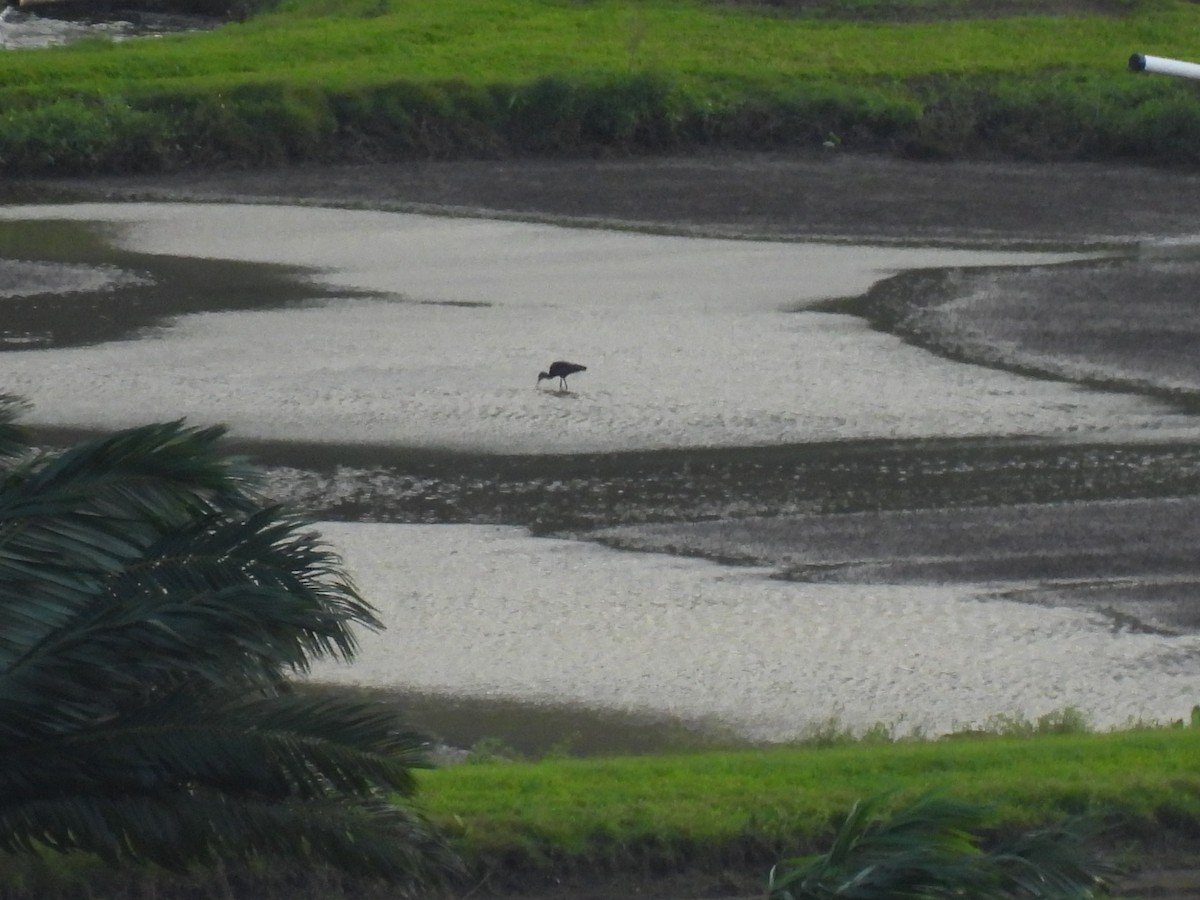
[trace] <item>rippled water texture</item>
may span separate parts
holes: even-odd
[[[528,539],[520,529],[329,524],[325,532],[346,551],[368,595],[379,599],[392,614],[395,629],[366,641],[359,662],[351,667],[322,666],[320,677],[356,682],[402,684],[420,691],[575,702],[635,713],[663,712],[687,721],[723,724],[756,741],[781,741],[801,735],[814,722],[834,718],[859,729],[877,722],[936,734],[983,721],[997,712],[1042,713],[1070,706],[1093,712],[1097,726],[1111,727],[1142,718],[1183,716],[1193,702],[1200,637],[1115,633],[1104,619],[1073,610],[1033,607],[1013,602],[971,600],[959,586],[798,584],[768,580],[764,570],[736,569],[665,555],[632,557],[586,543]]]
[[[0,386],[34,401],[30,422],[50,427],[108,428],[184,416],[197,423],[228,422],[238,438],[275,461],[271,489],[321,515],[392,523],[326,522],[321,526],[389,625],[352,668],[323,667],[317,675],[442,697],[569,704],[720,725],[749,740],[787,740],[832,717],[859,729],[880,721],[940,732],[1000,714],[1038,715],[1074,704],[1100,725],[1187,716],[1200,663],[1191,605],[1196,578],[1188,551],[1192,506],[1153,499],[1196,490],[1198,422],[1185,405],[954,361],[871,324],[850,301],[903,271],[946,266],[978,293],[1024,283],[1014,266],[1068,266],[1085,255],[704,239],[404,214],[287,207],[137,204],[0,207],[9,262],[0,277]],[[979,302],[952,319],[956,347],[985,342],[997,307]],[[559,357],[587,364],[566,393],[534,382],[537,372]],[[1002,307],[1015,342],[1031,306]],[[529,529],[607,542],[531,538]],[[922,282],[895,280],[911,294]]]
[[[373,291],[371,298],[333,300],[298,309],[189,315],[147,340],[0,356],[0,373],[8,387],[35,402],[34,421],[85,426],[120,425],[173,416],[229,423],[239,436],[531,453],[601,451],[688,446],[742,446],[871,437],[1043,434],[1166,434],[1194,431],[1195,420],[1140,397],[1114,395],[946,361],[848,315],[809,311],[823,301],[864,292],[876,280],[908,267],[1053,262],[1059,255],[708,240],[384,213],[286,208],[131,204],[123,206],[8,207],[4,218],[67,218],[122,223],[119,242],[142,252],[309,266],[329,292]],[[589,371],[572,377],[570,394],[535,387],[536,373],[558,357],[582,362]]]

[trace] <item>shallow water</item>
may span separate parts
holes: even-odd
[[[1083,602],[1014,602],[1030,579],[933,578],[806,583],[778,580],[776,567],[721,566],[677,556],[701,552],[730,563],[774,561],[755,552],[761,534],[698,547],[695,533],[635,533],[643,547],[677,554],[625,553],[587,543],[529,537],[651,522],[1101,500],[1195,494],[1200,477],[1199,421],[1176,406],[1133,393],[1115,394],[944,359],[835,308],[891,275],[917,267],[1055,264],[1087,255],[712,240],[398,214],[280,207],[156,204],[0,207],[3,305],[0,384],[36,403],[30,422],[59,429],[108,428],[170,418],[229,423],[238,442],[272,464],[271,490],[324,517],[445,525],[321,524],[392,626],[349,672],[322,667],[317,675],[428,695],[567,704],[727,728],[744,740],[790,740],[833,716],[857,729],[879,722],[934,731],[980,724],[993,714],[1034,715],[1075,704],[1098,724],[1186,717],[1200,660],[1195,634],[1131,627]],[[566,394],[535,386],[534,374],[555,357],[587,363]],[[772,536],[780,559],[804,543],[808,529],[783,525]],[[1051,539],[1072,540],[1049,516],[1039,525]]]
[[[318,678],[480,698],[546,700],[723,725],[745,739],[772,742],[801,737],[832,718],[858,731],[877,723],[933,734],[983,723],[997,712],[1037,716],[1072,705],[1088,713],[1098,727],[1185,717],[1193,702],[1200,637],[1115,632],[1110,621],[1090,612],[977,599],[976,590],[955,585],[801,584],[770,580],[768,569],[732,568],[663,554],[628,555],[584,542],[529,538],[522,529],[470,526],[402,526],[324,523],[322,532],[343,551],[363,590],[379,604],[390,630],[366,639],[353,667],[322,665],[313,674]]]
[[[944,360],[849,315],[811,310],[833,298],[852,296],[900,270],[914,267],[1050,263],[1070,255],[711,240],[359,211],[177,204],[80,205],[0,208],[2,219],[101,221],[115,225],[118,245],[144,254],[311,267],[316,301],[302,309],[196,313],[176,320],[149,339],[41,352],[0,353],[0,379],[35,403],[33,422],[98,428],[176,416],[227,422],[239,437],[524,453],[600,452],[691,446],[735,447],[849,439],[1038,434],[1164,437],[1197,433],[1197,419],[1138,396],[1120,396]],[[585,363],[589,371],[573,377],[571,394],[535,388],[535,374],[556,357]],[[337,298],[348,291],[375,292],[369,299]]]

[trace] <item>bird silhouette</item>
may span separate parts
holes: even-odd
[[[586,366],[560,360],[553,362],[550,366],[548,371],[539,373],[537,383],[539,384],[544,379],[558,378],[560,382],[560,386],[563,391],[568,391],[566,380],[567,376],[580,371],[586,371]]]

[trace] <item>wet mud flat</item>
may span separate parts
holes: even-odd
[[[656,522],[697,522],[723,518],[991,506],[1181,496],[1200,493],[1200,446],[1185,442],[1115,444],[1051,440],[996,438],[894,441],[847,441],[754,448],[704,448],[601,454],[503,456],[324,445],[232,444],[267,467],[271,493],[329,520],[521,525],[543,535]]]
[[[7,183],[2,192],[11,199],[143,199],[303,203],[486,216],[727,236],[1101,249],[1107,258],[1033,269],[933,270],[906,273],[881,281],[867,296],[830,305],[943,356],[1031,375],[1160,398],[1189,413],[1200,407],[1200,370],[1193,349],[1200,341],[1194,289],[1200,260],[1191,242],[1200,232],[1196,174],[1125,166],[922,163],[835,154],[801,156],[730,154],[684,158],[430,162]],[[524,525],[539,533],[598,537],[602,529],[627,528],[614,543],[733,562],[800,560],[790,572],[806,572],[806,535],[838,535],[818,517],[858,513],[886,531],[889,513],[920,510],[929,547],[908,550],[907,577],[977,581],[996,575],[1046,585],[1038,601],[1070,603],[1169,596],[1174,613],[1159,605],[1135,627],[1192,627],[1190,568],[1178,553],[1167,588],[1161,563],[1144,558],[1146,583],[1137,588],[1137,562],[1120,548],[1143,546],[1148,528],[1178,548],[1190,532],[1170,537],[1158,525],[1172,520],[1175,499],[1197,496],[1197,445],[1149,436],[1095,435],[1093,440],[990,438],[976,440],[854,441],[774,447],[538,456],[478,455],[332,445],[248,445],[245,449],[268,467],[270,492],[322,518],[361,521]],[[986,542],[989,515],[999,533],[1017,504],[1029,534],[1041,535],[1043,555],[962,546],[931,563],[938,533],[967,525]],[[1113,577],[1063,595],[1045,556],[1073,559],[1072,578],[1091,560]],[[713,541],[711,522],[753,520],[772,535]],[[1134,517],[1109,501],[1144,501]],[[855,558],[856,544],[845,534],[842,563]],[[42,303],[28,312],[65,322]],[[1108,556],[1127,559],[1121,571],[1103,563]],[[283,290],[270,302],[297,302]]]
[[[408,524],[517,525],[536,534],[594,540],[622,550],[694,556],[729,565],[773,566],[779,579],[852,583],[970,583],[995,599],[1090,609],[1110,617],[1113,629],[1178,634],[1200,632],[1200,556],[1200,446],[1186,442],[1112,444],[1054,440],[990,438],[961,440],[851,441],[772,447],[543,456],[477,454],[340,445],[230,441],[230,449],[262,466],[266,494],[319,520]],[[92,436],[85,432],[42,428],[36,434],[46,446],[62,446]]]
[[[577,536],[621,549],[695,556],[727,564],[777,567],[777,578],[858,583],[972,583],[998,599],[1091,609],[1110,617],[1114,628],[1184,634],[1200,630],[1200,447],[1185,443],[1117,445],[992,439],[900,442],[865,441],[782,447],[545,457],[432,457],[358,467],[341,462],[308,469],[277,465],[269,469],[272,493],[321,518],[360,521],[523,525],[538,534]],[[309,465],[330,449],[308,450]]]
[[[1027,268],[949,269],[906,272],[879,283],[864,296],[839,304],[842,310],[865,317],[877,327],[946,357],[1037,377],[1066,381],[1106,391],[1127,392],[1160,398],[1190,412],[1200,410],[1200,357],[1194,352],[1200,337],[1200,314],[1196,286],[1200,281],[1200,243],[1175,245],[1168,243],[1105,259]]]
[[[1200,499],[1189,497],[1170,502],[1158,500],[1084,501],[949,510],[944,508],[866,513],[761,517],[690,524],[631,526],[599,530],[591,537],[620,549],[695,554],[712,558],[734,551],[756,563],[777,566],[775,577],[790,581],[861,584],[942,584],[953,582],[979,585],[979,597],[1090,610],[1108,617],[1114,631],[1148,631],[1163,634],[1190,633],[1200,628],[1200,607],[1194,602],[1200,588],[1194,550],[1200,541]]]
[[[1150,605],[1155,586],[1170,595],[1166,607],[1113,617],[1114,627],[1187,629],[1191,599],[1189,558],[1199,448],[1189,442],[1020,440],[998,437],[976,442],[848,442],[843,445],[563,457],[481,457],[335,446],[240,446],[267,466],[269,490],[321,517],[356,520],[525,524],[544,534],[577,534],[634,548],[704,556],[731,562],[776,561],[784,576],[813,578],[1014,579],[999,589],[1043,591],[1035,602],[1095,602],[1100,609],[1131,601],[1130,586]],[[859,239],[1126,245],[1147,236],[1185,236],[1200,232],[1195,174],[1085,167],[930,166],[848,158],[792,160],[748,156],[728,159],[454,163],[242,173],[195,173],[167,178],[110,180],[34,187],[100,198],[277,200],[504,215],[601,225],[610,221],[699,233]],[[1015,314],[1002,314],[1003,289],[990,290],[979,304],[935,310],[925,301],[906,303],[892,326],[937,352],[1066,379],[1080,377],[1079,359],[1057,373],[1046,366],[1080,344],[1077,324],[1095,291],[1082,289],[1073,305],[1052,302],[1062,285],[1030,294]],[[1186,304],[1188,278],[1183,277],[1171,307],[1115,303],[1126,316],[1097,319],[1101,347],[1086,350],[1087,360],[1117,352],[1120,362],[1147,361],[1152,382],[1174,380],[1191,340],[1130,339],[1130,325],[1159,328]],[[1178,885],[1156,875],[1129,889],[1137,895],[1194,896],[1195,872],[1188,871]],[[595,887],[595,897],[627,896],[635,889],[660,896],[695,896],[712,885],[676,889],[637,884]],[[1130,284],[1134,293],[1156,263],[1134,260]],[[1097,277],[1083,269],[1063,277],[1075,285]],[[1105,578],[1076,579],[1092,561]],[[989,357],[1003,328],[1007,351]],[[1054,346],[1033,346],[1048,333],[1057,337]],[[71,436],[46,430],[48,444]],[[1052,590],[1074,592],[1055,601]],[[546,896],[578,896],[562,889]]]
[[[624,550],[695,556],[730,565],[774,566],[779,579],[855,583],[975,583],[986,598],[1092,610],[1108,617],[1114,629],[1176,634],[1200,632],[1200,446],[1184,443],[1118,445],[993,439],[953,441],[851,442],[783,447],[547,457],[481,457],[423,454],[399,464],[363,449],[357,465],[347,463],[350,455],[333,448],[245,448],[251,457],[276,461],[267,469],[271,493],[323,520],[522,525],[537,534],[575,536]],[[309,468],[278,464],[304,456]]]

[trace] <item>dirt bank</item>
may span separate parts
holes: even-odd
[[[557,219],[604,220],[710,233],[783,237],[822,236],[861,239],[1043,243],[1124,240],[1148,235],[1177,236],[1200,232],[1200,173],[1124,166],[993,163],[924,163],[836,153],[815,155],[729,154],[664,158],[426,162],[362,166],[303,167],[272,170],[191,172],[164,175],[10,182],[0,185],[0,199],[55,192],[90,198],[298,202],[393,209],[436,208]]]

